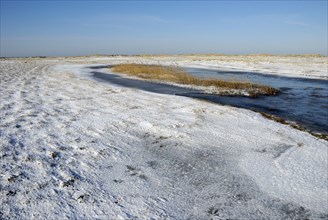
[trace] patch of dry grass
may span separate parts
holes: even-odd
[[[189,74],[182,69],[177,67],[169,66],[156,65],[134,64],[120,64],[115,66],[110,69],[114,72],[123,73],[134,76],[144,79],[151,80],[156,80],[172,82],[177,84],[192,85],[208,87],[213,86],[218,88],[227,89],[242,90],[246,90],[250,95],[254,97],[260,95],[275,95],[279,92],[277,89],[267,86],[262,85],[254,84],[250,82],[228,81],[216,79],[203,79],[197,78]]]

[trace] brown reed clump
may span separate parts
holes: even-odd
[[[277,89],[264,85],[254,84],[250,82],[231,81],[216,79],[202,79],[192,76],[182,69],[177,67],[171,66],[156,65],[140,64],[121,64],[113,66],[111,70],[114,72],[123,73],[134,76],[144,79],[151,80],[167,81],[179,84],[191,85],[202,86],[207,87],[212,86],[224,89],[244,90],[248,91],[250,95],[254,97],[260,95],[275,95],[279,92]]]

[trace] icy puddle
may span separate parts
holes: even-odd
[[[143,81],[141,80],[125,78],[120,76],[99,71],[103,68],[108,68],[108,66],[99,66],[97,67],[92,67],[94,77],[122,86],[141,89],[147,91],[165,94],[172,94],[202,99],[225,105],[229,105],[263,112],[280,117],[286,120],[295,122],[306,129],[324,134],[328,134],[327,117],[328,119],[328,84],[326,80],[283,77],[272,75],[249,72],[233,71],[223,71],[195,68],[185,68],[189,73],[198,77],[223,79],[228,80],[249,81],[255,83],[267,85],[280,89],[281,93],[276,96],[264,96],[257,98],[253,98],[237,96],[223,96],[207,94],[197,90],[162,84]]]

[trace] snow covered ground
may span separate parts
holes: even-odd
[[[305,133],[263,118],[260,114],[250,111],[177,96],[156,94],[117,86],[94,80],[86,67],[96,63],[111,64],[127,61],[172,63],[173,59],[162,60],[153,58],[88,58],[27,59],[1,60],[1,72],[0,171],[0,219],[128,219],[228,219],[313,219],[328,219],[328,143]],[[199,65],[195,63],[181,60],[180,65]]]
[[[269,74],[293,77],[315,78],[322,79],[328,79],[328,56],[322,56],[309,55],[299,56],[282,56],[260,55],[186,55],[166,56],[137,56],[131,57],[125,56],[107,57],[103,56],[91,57],[82,57],[76,58],[70,61],[83,63],[88,60],[91,63],[111,62],[115,63],[128,62],[175,65],[189,67],[197,67],[211,69],[224,70],[247,71],[255,72],[265,74]]]
[[[223,70],[229,70],[233,69],[239,71],[248,71],[266,74],[278,75],[292,77],[313,78],[324,79],[328,79],[328,57],[322,56],[276,56],[254,55],[244,55],[239,56],[229,56],[213,57],[212,59],[208,58],[201,57],[193,59],[190,65],[192,67],[201,67],[218,69]]]

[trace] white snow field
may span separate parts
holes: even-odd
[[[93,79],[87,67],[96,63],[109,64],[144,60],[151,62],[174,63],[174,58],[164,61],[148,58],[130,58],[91,57],[85,58],[17,59],[0,60],[1,69],[0,174],[0,219],[328,219],[328,149],[327,142],[300,131],[264,118],[259,114],[251,111],[178,96],[157,94],[118,86]],[[185,65],[199,65],[195,63],[181,61]]]

